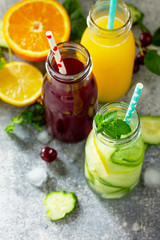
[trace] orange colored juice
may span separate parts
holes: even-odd
[[[107,102],[116,100],[123,96],[128,90],[130,86],[132,77],[134,60],[135,56],[135,44],[133,35],[129,27],[128,32],[125,28],[123,33],[123,27],[126,23],[116,16],[114,26],[114,30],[107,30],[108,18],[107,16],[103,16],[95,19],[95,31],[94,31],[88,27],[85,31],[82,37],[81,42],[88,50],[91,56],[93,63],[93,72],[96,78],[99,94],[99,102]],[[103,31],[107,31],[108,32],[104,34]],[[98,30],[96,29],[98,25]]]

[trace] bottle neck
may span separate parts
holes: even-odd
[[[106,28],[103,28],[103,27],[99,25],[99,21],[97,20],[102,19],[107,17],[105,16],[109,16],[109,12],[110,0],[98,0],[92,7],[87,18],[87,23],[88,27],[93,35],[95,35],[97,40],[99,39],[97,38],[103,38],[104,44],[105,46],[105,40],[108,40],[107,45],[111,42],[108,41],[111,40],[114,45],[126,39],[131,28],[132,23],[131,20],[131,16],[130,11],[126,4],[120,0],[117,1],[116,16],[114,16],[122,22],[122,26],[118,28],[112,30],[108,30],[107,27],[107,22],[106,24]]]
[[[67,58],[71,58],[76,59],[83,63],[84,67],[82,71],[77,73],[78,74],[70,75],[65,75],[61,74],[54,69],[53,66],[56,62],[55,63],[55,58],[51,50],[49,53],[46,62],[46,69],[48,74],[51,79],[54,79],[60,82],[67,83],[75,83],[80,81],[88,77],[90,74],[92,70],[92,62],[89,54],[85,47],[80,44],[72,42],[62,42],[64,43],[60,43],[57,45],[62,59]]]
[[[94,133],[100,141],[107,145],[116,146],[121,146],[132,143],[133,142],[137,140],[140,134],[141,130],[140,123],[140,119],[135,109],[130,126],[132,131],[126,136],[121,137],[123,138],[117,139],[113,139],[105,134],[106,133],[101,133],[97,134],[97,127],[95,121],[93,121],[93,129]],[[103,115],[108,112],[115,111],[116,109],[117,113],[117,118],[124,119],[126,113],[129,105],[123,102],[112,102],[107,104],[106,104],[96,113]]]

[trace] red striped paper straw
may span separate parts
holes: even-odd
[[[46,34],[48,41],[54,56],[55,56],[55,59],[60,73],[65,75],[67,73],[66,70],[65,66],[61,57],[60,53],[56,44],[55,40],[51,31],[47,31]]]

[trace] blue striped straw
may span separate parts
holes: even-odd
[[[114,28],[114,23],[116,10],[117,0],[110,0],[109,16],[108,25],[108,29],[111,30]]]
[[[124,120],[127,124],[130,124],[133,114],[137,104],[143,88],[143,84],[142,83],[138,83],[136,86],[136,87],[131,100]]]

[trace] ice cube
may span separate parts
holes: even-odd
[[[34,168],[29,172],[26,174],[26,176],[31,184],[37,187],[39,187],[45,182],[47,178],[47,174],[45,168],[40,167],[36,167]]]
[[[45,145],[46,144],[48,144],[51,140],[52,138],[48,133],[46,129],[43,129],[39,134],[38,132],[37,139],[38,141]]]
[[[144,175],[144,184],[150,187],[160,188],[160,169],[156,169],[152,167],[149,167],[145,170]]]

